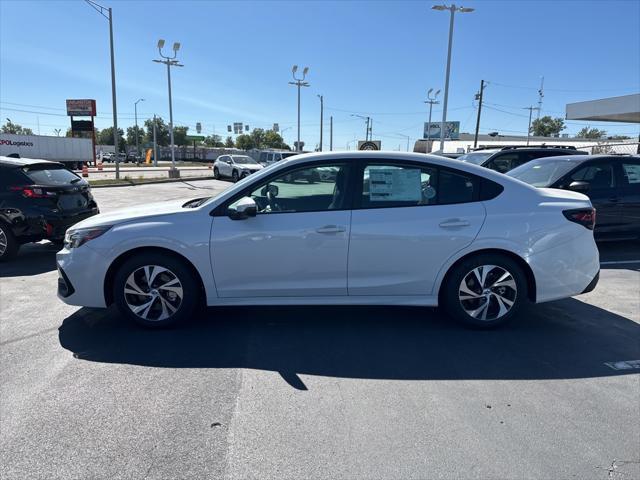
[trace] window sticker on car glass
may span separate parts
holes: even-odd
[[[369,175],[369,195],[370,201],[413,201],[417,202],[421,200],[421,173],[419,169],[410,169],[382,168],[380,169],[371,169]]]

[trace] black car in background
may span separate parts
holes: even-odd
[[[68,227],[86,218],[99,213],[98,207],[92,196],[90,186],[85,180],[69,170],[62,163],[23,158],[0,157],[0,261],[7,260],[15,256],[21,244],[47,239],[55,243],[62,243],[65,232]]]
[[[503,173],[505,173],[532,160],[543,157],[585,154],[589,153],[584,151],[578,151],[574,146],[544,146],[519,146],[516,145],[512,146],[505,146],[500,148],[490,147],[485,147],[477,149],[469,153],[457,157],[458,160],[467,162],[482,166]]]
[[[509,175],[533,186],[555,188],[576,191],[587,195],[596,209],[595,235],[597,240],[623,240],[640,238],[640,156],[616,155],[572,155],[535,159],[507,173]]]

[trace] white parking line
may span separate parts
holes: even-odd
[[[626,361],[605,362],[605,365],[615,370],[640,369],[640,360],[630,360]]]
[[[640,260],[623,260],[619,261],[612,261],[600,262],[600,265],[608,265],[627,264],[639,264]]]

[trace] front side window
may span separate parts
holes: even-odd
[[[347,167],[343,164],[324,165],[286,171],[279,176],[252,188],[246,195],[251,197],[256,203],[258,207],[258,214],[289,213],[318,211],[337,210],[346,208]],[[327,168],[336,174],[334,175],[326,175]]]
[[[622,168],[623,166],[623,174],[628,184],[633,185],[640,186],[640,163],[623,163]]]
[[[497,171],[501,173],[505,173],[513,168],[518,165],[518,157],[519,157],[517,153],[510,153],[508,154],[501,155],[491,160],[486,166],[491,169]]]
[[[583,181],[589,183],[590,189],[596,189],[613,188],[615,185],[615,178],[612,164],[602,164],[593,164],[579,169],[570,175],[570,183],[574,181]]]

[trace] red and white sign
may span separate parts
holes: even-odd
[[[96,101],[92,99],[66,99],[67,116],[96,116]]]

